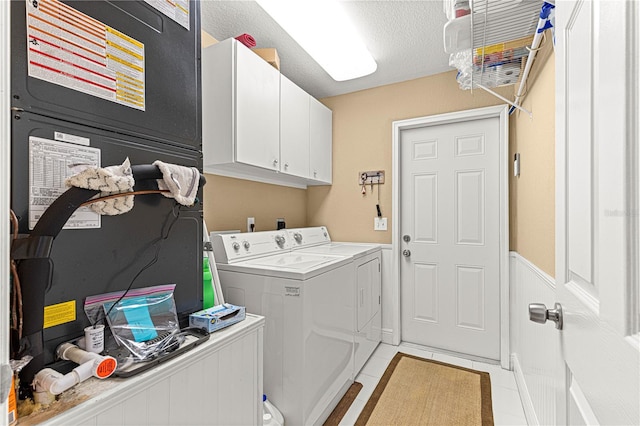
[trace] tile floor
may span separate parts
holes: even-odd
[[[398,351],[427,359],[431,359],[478,370],[490,372],[491,381],[494,422],[496,426],[503,425],[518,426],[527,424],[520,398],[513,373],[502,369],[498,366],[469,360],[449,355],[435,353],[402,343],[399,347],[381,343],[355,379],[364,385],[356,399],[340,423],[341,426],[353,425],[387,367],[388,363]]]

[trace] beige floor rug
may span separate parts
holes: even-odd
[[[391,362],[357,420],[356,425],[477,425],[493,425],[493,419],[489,373],[478,371],[430,360],[424,359],[398,352]]]

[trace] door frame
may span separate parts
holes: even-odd
[[[399,212],[401,200],[400,193],[401,176],[400,167],[400,137],[403,130],[488,118],[498,117],[500,121],[499,128],[499,198],[500,202],[499,211],[499,224],[500,234],[499,238],[500,314],[500,363],[502,368],[510,369],[509,313],[509,208],[508,187],[509,183],[508,176],[509,165],[508,158],[508,139],[509,131],[508,106],[504,105],[494,106],[396,121],[392,122],[392,215],[393,219],[392,228],[392,275],[395,285],[392,290],[393,298],[392,302],[393,310],[392,318],[393,322],[392,343],[397,346],[401,341],[401,321],[400,302],[401,298],[400,247],[401,240],[400,229],[400,216]]]
[[[0,221],[4,225],[0,227],[0,276],[9,277],[10,272],[9,263],[10,254],[9,231],[9,217],[10,201],[9,197],[10,191],[10,174],[11,170],[10,153],[11,143],[2,143],[0,147]],[[2,113],[0,117],[0,138],[4,141],[11,141],[10,122],[11,118],[10,109],[10,66],[3,65],[0,71],[0,109]],[[2,64],[11,64],[10,55],[10,2],[0,1],[0,56]],[[7,315],[0,319],[0,366],[8,366],[9,358],[9,320]],[[9,312],[9,287],[4,285],[0,290],[0,312]],[[7,416],[7,403],[6,398],[1,398],[0,403],[1,416],[0,425],[6,424]],[[0,375],[4,379],[5,369]],[[6,277],[2,282],[9,282]],[[4,392],[0,391],[3,397]]]

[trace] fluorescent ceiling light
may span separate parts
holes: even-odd
[[[377,64],[371,55],[342,8],[337,1],[331,0],[257,0],[257,2],[317,63],[323,67],[334,80],[341,81],[357,78],[373,73],[377,68]]]

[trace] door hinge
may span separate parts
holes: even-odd
[[[379,306],[381,303],[381,297],[379,294]]]
[[[8,397],[11,386],[13,374],[12,368],[7,364],[2,364],[0,368],[0,401],[5,401]]]

